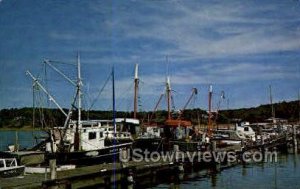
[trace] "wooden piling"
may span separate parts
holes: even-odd
[[[216,141],[212,141],[211,144],[211,151],[214,152],[216,151]]]
[[[56,165],[56,159],[51,159],[50,161],[49,159],[50,171],[50,178],[51,180],[55,180],[57,178]]]
[[[296,126],[294,125],[292,125],[293,131],[293,152],[296,154],[298,151],[297,137]]]

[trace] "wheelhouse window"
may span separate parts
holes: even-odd
[[[4,165],[4,160],[0,160],[0,168],[6,167]]]
[[[88,139],[91,140],[96,139],[96,132],[89,132],[89,136]]]
[[[103,138],[103,132],[100,132],[100,138]]]

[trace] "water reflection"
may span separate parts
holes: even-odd
[[[282,155],[278,156],[278,162],[268,163],[269,162],[243,165],[238,165],[229,169],[224,170],[220,172],[217,172],[213,169],[192,170],[185,174],[177,175],[177,178],[174,176],[172,182],[165,181],[165,184],[160,184],[154,187],[152,186],[147,186],[153,188],[187,188],[191,189],[196,188],[217,188],[215,189],[224,188],[237,189],[241,188],[248,189],[269,188],[273,188],[277,189],[282,188],[286,189],[293,188],[300,186],[300,166],[299,162],[300,156],[298,155],[288,154],[290,155]]]

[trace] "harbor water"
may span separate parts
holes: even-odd
[[[274,189],[289,189],[300,188],[300,155],[288,154],[279,154],[277,162],[258,163],[254,163],[243,166],[244,165],[238,165],[222,171],[217,173],[212,171],[207,170],[203,170],[198,172],[191,172],[180,176],[181,180],[176,183],[167,183],[169,181],[165,180],[166,183],[162,183],[155,186],[150,186],[147,188],[155,188],[159,189],[164,188],[170,188],[191,189],[195,188],[207,189],[211,188],[218,189],[263,189],[267,188]]]
[[[135,185],[128,188],[153,188],[157,189],[168,188],[192,189],[196,188],[207,189],[211,188],[218,189],[263,189],[267,188],[274,189],[287,189],[300,188],[300,154],[278,154],[277,162],[254,163],[243,165],[240,164],[218,172],[212,169],[206,168],[194,170],[196,169],[185,170],[185,172],[176,176],[179,178],[174,178],[174,174],[159,176],[160,175],[150,176],[142,180],[136,180]],[[14,131],[0,131],[0,150],[7,150],[7,146],[10,145],[15,144],[17,135],[18,142],[21,148],[25,148],[30,147],[36,144],[35,136],[41,136],[46,134],[41,131],[18,131],[17,133]]]
[[[34,130],[17,130],[19,131],[11,130],[3,130],[1,131],[0,132],[0,151],[4,151],[8,150],[8,146],[17,144],[19,145],[19,149],[29,148],[37,144],[37,142],[41,141],[41,137],[46,136],[46,134],[44,131]]]

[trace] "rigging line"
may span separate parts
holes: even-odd
[[[76,66],[76,64],[68,62],[65,62],[53,60],[49,60],[49,62],[61,64],[69,65]]]
[[[60,75],[65,79],[71,83],[72,85],[76,86],[76,83],[72,80],[67,75],[61,71],[55,66],[54,66],[49,62],[51,61],[45,60],[44,59],[44,64],[48,65],[48,66],[54,70],[54,71]]]
[[[127,91],[133,91],[130,89],[134,89],[133,88],[134,83],[132,81],[131,83],[127,89],[126,88],[125,92],[121,93],[123,95],[118,99],[126,99],[125,96]],[[131,98],[127,101],[127,108],[129,109],[133,101]],[[119,107],[123,104],[121,104],[123,101],[121,100],[120,100],[117,105],[117,107]],[[124,100],[124,102],[125,103],[126,100]]]
[[[176,108],[173,95],[171,95],[171,101],[172,107],[172,111],[175,111],[176,109]]]
[[[39,116],[39,120],[42,127],[43,129],[45,124],[44,117],[44,111],[42,103],[43,100],[42,97],[40,90],[38,88],[38,93],[37,97],[38,99],[38,103],[37,107],[38,105]]]
[[[97,96],[96,95],[96,99],[95,97],[91,104],[90,108],[87,110],[90,111],[91,110],[99,97],[103,91],[106,86],[108,82],[112,76],[110,73],[109,75],[105,82],[103,86],[100,90]]]
[[[49,87],[48,82],[47,71],[47,67],[44,63],[44,78],[43,78],[45,83],[45,87],[48,91]],[[50,102],[49,97],[47,94],[47,105],[49,108]]]

